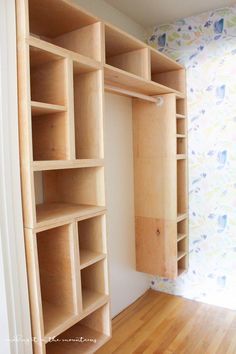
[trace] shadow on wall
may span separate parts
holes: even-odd
[[[190,218],[190,263],[189,272],[183,275],[175,281],[153,277],[151,284],[152,288],[162,291],[213,304],[236,309],[236,279],[235,275],[236,261],[236,117],[236,6],[229,8],[225,8],[180,20],[172,24],[157,27],[149,39],[150,44],[185,65],[187,70],[189,142],[189,178]]]

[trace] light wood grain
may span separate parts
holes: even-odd
[[[107,57],[106,58],[106,63],[110,65],[123,70],[141,77],[145,79],[150,80],[150,72],[149,63],[150,61],[148,48],[144,48],[133,51],[126,52],[118,55],[114,55]]]
[[[79,168],[92,167],[103,167],[104,165],[104,160],[102,159],[78,159],[76,160],[61,160],[41,161],[35,161],[32,163],[33,171],[43,171],[48,170],[67,169]]]
[[[187,354],[191,353],[196,354],[224,354],[222,353],[233,354],[236,352],[235,328],[236,324],[236,316],[235,311],[229,310],[214,306],[197,302],[150,290],[140,299],[129,307],[112,320],[113,330],[113,338],[99,350],[95,353],[100,354],[115,353],[120,354],[127,353],[140,353],[151,354],[155,353],[166,354]]]

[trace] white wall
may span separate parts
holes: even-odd
[[[141,25],[137,23],[126,15],[107,3],[103,0],[74,0],[75,2],[86,10],[106,21],[111,23],[124,30],[141,40],[145,41],[147,37],[145,29]]]
[[[117,314],[133,302],[149,288],[149,280],[148,276],[135,271],[135,243],[134,220],[134,202],[133,161],[132,130],[132,100],[128,98],[106,93],[105,98],[104,136],[105,146],[105,165],[106,187],[107,222],[110,284],[112,311],[112,316]]]

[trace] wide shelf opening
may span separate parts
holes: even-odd
[[[186,139],[185,137],[181,138],[183,137],[178,137],[177,135],[177,154],[186,154]]]
[[[182,214],[187,213],[187,186],[186,181],[187,183],[187,177],[186,160],[177,160],[177,214]]]
[[[41,0],[29,0],[29,26],[31,35],[37,36],[39,38],[49,42],[99,61],[101,60],[101,47],[102,40],[101,33],[101,24],[97,22],[96,18],[80,10],[74,3],[61,0],[44,0],[43,5]]]
[[[80,261],[80,265],[81,269],[82,269],[104,258],[107,252],[106,245],[106,237],[105,216],[103,215],[91,218],[78,222],[78,235],[79,239]]]
[[[103,158],[103,92],[103,75],[101,70],[98,70],[86,73],[81,73],[77,68],[76,64],[74,62],[74,106],[75,128],[76,159],[98,159]]]
[[[40,278],[40,284],[42,300],[44,330],[46,336],[56,329],[71,318],[76,315],[76,309],[74,308],[75,298],[73,279],[74,278],[72,261],[73,259],[71,252],[73,245],[72,231],[69,224],[37,233],[37,242],[38,258]]]
[[[44,103],[57,105],[66,106],[66,79],[65,75],[66,69],[66,63],[65,59],[59,56],[38,48],[30,46],[30,73],[31,95],[31,100],[34,101]]]
[[[82,299],[83,311],[85,312],[89,311],[101,302],[107,297],[108,293],[108,289],[106,269],[106,260],[102,260],[94,264],[81,270]]]
[[[109,339],[111,334],[109,325],[110,319],[109,304],[106,304],[100,308],[55,338],[53,342],[46,344],[46,354],[63,354],[67,353],[74,354],[89,354],[94,353]],[[80,339],[84,339],[84,341]]]
[[[150,79],[149,66],[149,57],[148,48],[145,48],[145,44],[139,41],[134,39],[130,36],[125,33],[114,28],[108,25],[105,25],[105,59],[106,63],[112,66],[136,75],[142,77],[146,79]]]
[[[57,170],[53,170],[38,172],[34,172],[35,193],[36,205],[36,220],[39,225],[48,224],[57,221],[66,220],[71,217],[82,217],[95,214],[104,210],[105,206],[103,187],[104,170],[103,167],[93,167],[91,168],[80,168]]]
[[[170,59],[155,51],[151,50],[151,80],[158,83],[168,87],[184,94],[186,89],[185,84],[185,71],[181,65]]]

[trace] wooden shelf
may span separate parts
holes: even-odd
[[[33,101],[31,103],[31,108],[32,116],[42,116],[47,115],[51,113],[57,113],[66,111],[66,107],[64,106],[45,103]]]
[[[44,336],[47,337],[51,337],[57,335],[63,331],[65,327],[70,325],[71,321],[72,323],[76,317],[76,316],[69,313],[64,310],[62,306],[60,306],[50,303],[43,301],[42,308],[43,306],[43,310],[44,332]]]
[[[75,246],[72,236],[73,234],[72,228],[68,225],[64,225],[62,226],[53,228],[36,233],[36,250],[38,257],[38,267],[40,286],[39,292],[40,291],[42,298],[42,306],[44,330],[44,336],[48,336],[60,333],[60,328],[64,329],[65,324],[72,321],[77,314],[76,305],[76,295],[74,290],[75,286],[74,281],[74,275],[73,250]]]
[[[179,93],[184,94],[186,90],[185,77],[185,69],[178,63],[171,59],[156,51],[151,48],[150,50],[151,62],[151,80],[160,84],[162,84],[175,90]]]
[[[186,155],[184,154],[179,154],[176,156],[177,160],[185,160],[186,159]]]
[[[183,258],[185,255],[186,257],[187,252],[183,251],[178,251],[177,260],[179,260]]]
[[[178,276],[180,276],[187,272],[187,269],[179,268],[178,269]]]
[[[95,252],[85,249],[80,249],[80,268],[82,269],[87,267],[97,262],[106,258],[106,256],[107,255],[96,252]]]
[[[101,206],[84,205],[80,205],[69,203],[46,203],[37,205],[36,209],[37,217],[37,222],[36,227],[40,227],[53,224],[59,222],[69,221],[75,218],[78,219],[82,219],[94,216],[103,212],[105,212],[105,207]]]
[[[110,339],[111,332],[110,327],[107,323],[108,323],[109,319],[109,304],[106,304],[67,330],[57,337],[55,341],[51,343],[47,343],[46,348],[46,354],[66,354],[67,352],[71,354],[89,354],[94,353],[104,344]],[[82,338],[89,339],[93,339],[94,341],[85,342],[73,341],[73,339]],[[105,326],[103,321],[107,322]],[[101,317],[103,320],[101,322]]]
[[[186,135],[184,134],[177,134],[176,137],[179,138],[186,138]]]
[[[84,312],[88,312],[89,311],[101,303],[108,301],[108,296],[104,294],[98,293],[100,292],[93,291],[89,289],[84,288],[82,291],[82,295],[83,309]]]
[[[99,167],[103,167],[104,165],[104,160],[102,159],[80,159],[76,160],[64,160],[38,161],[33,162],[32,165],[33,171],[40,171],[66,169],[80,168]]]
[[[130,73],[124,71],[106,64],[104,67],[105,82],[110,85],[133,90],[133,91],[142,93],[148,95],[152,96],[153,95],[157,95],[169,93],[173,93],[177,92],[177,91],[160,84],[147,80]]]
[[[177,222],[179,222],[185,219],[187,219],[187,217],[188,217],[186,213],[182,214],[178,214],[177,217]]]
[[[184,115],[180,114],[176,114],[176,118],[179,119],[184,119],[187,117]]]
[[[187,237],[187,235],[185,234],[178,233],[177,236],[177,242],[178,242]]]
[[[102,303],[107,296],[107,282],[106,278],[107,274],[105,266],[106,264],[106,260],[102,260],[93,264],[81,270],[82,297],[82,303],[83,311],[86,312],[95,307],[100,303]]]

